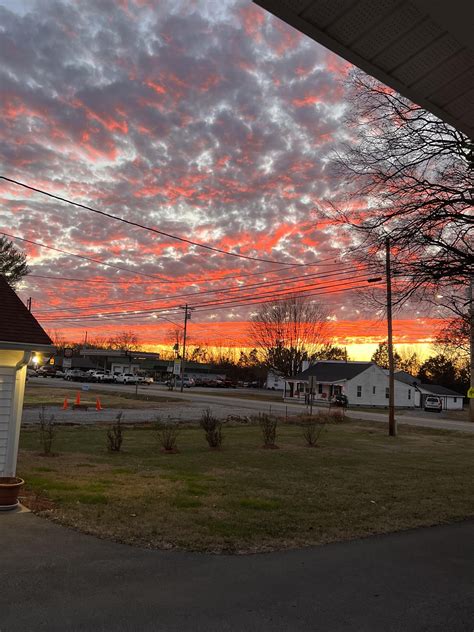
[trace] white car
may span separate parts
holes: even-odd
[[[150,385],[154,383],[154,381],[152,377],[147,376],[143,376],[137,375],[139,376],[136,376],[138,384],[145,385]]]
[[[424,410],[427,411],[441,412],[442,410],[442,401],[440,397],[434,396],[427,396],[424,403]]]
[[[121,384],[136,384],[137,382],[137,376],[133,374],[129,373],[121,373],[123,374],[116,375],[115,380],[116,383]]]

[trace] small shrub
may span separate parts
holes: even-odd
[[[200,420],[200,427],[204,430],[206,439],[210,448],[221,448],[223,438],[222,435],[222,424],[220,420],[212,415],[211,410],[208,408],[203,411]]]
[[[337,408],[333,410],[332,414],[330,415],[333,423],[343,423],[346,419],[346,408],[344,407],[340,407],[342,408]]]
[[[320,418],[317,416],[313,418],[309,417],[302,422],[303,436],[305,440],[308,447],[316,447],[318,443],[320,437],[322,433],[325,428],[327,422],[324,418]]]
[[[107,436],[108,450],[111,452],[117,452],[121,451],[121,447],[123,442],[123,434],[121,422],[122,422],[123,413],[119,412],[116,416],[115,422],[112,426],[107,432]]]
[[[160,418],[156,417],[156,428],[158,440],[162,447],[162,451],[169,453],[178,453],[177,442],[177,438],[180,430],[178,425],[169,421],[162,423]]]
[[[277,448],[275,441],[276,441],[277,427],[278,422],[277,418],[271,415],[264,413],[260,413],[257,418],[260,427],[262,432],[264,443],[263,447],[269,449],[273,449]]]
[[[45,411],[45,406],[42,406],[39,415],[39,433],[42,450],[42,454],[45,456],[52,456],[52,450],[53,442],[56,435],[55,421],[55,416],[51,415],[47,418]]]

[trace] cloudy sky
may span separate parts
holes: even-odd
[[[0,0],[1,157],[3,175],[136,223],[249,258],[239,258],[204,249],[57,201],[0,180],[0,228],[28,253],[31,271],[19,294],[32,297],[34,313],[46,328],[60,330],[69,338],[108,333],[121,329],[135,329],[144,343],[163,343],[173,320],[182,319],[176,307],[186,302],[197,307],[190,332],[195,343],[246,344],[246,322],[261,301],[286,288],[306,287],[326,305],[334,336],[343,344],[376,342],[384,336],[383,322],[350,287],[358,286],[358,272],[345,253],[351,241],[320,214],[321,203],[335,194],[338,184],[330,179],[327,162],[340,137],[345,104],[342,80],[350,67],[345,62],[246,0],[80,0]],[[422,314],[401,315],[396,330],[398,342],[425,341],[427,326]]]

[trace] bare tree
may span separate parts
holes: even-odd
[[[108,339],[107,343],[109,348],[112,349],[127,351],[133,351],[138,350],[140,345],[137,335],[131,331],[123,331],[118,333],[114,336]]]
[[[253,318],[250,325],[250,335],[254,344],[258,347],[264,364],[270,369],[288,377],[297,373],[301,370],[303,361],[308,360],[312,363],[317,357],[318,352],[328,342],[326,312],[320,304],[303,297],[295,295],[271,304],[264,304]]]
[[[470,348],[470,320],[467,313],[464,318],[459,317],[448,320],[444,326],[440,330],[436,339],[435,345],[439,353],[449,358],[462,361],[468,359]]]
[[[350,140],[338,154],[335,164],[343,188],[348,194],[348,200],[332,204],[339,218],[360,234],[358,254],[373,268],[377,261],[384,265],[378,253],[384,249],[386,236],[390,236],[394,269],[398,287],[404,296],[422,287],[433,293],[433,286],[448,282],[453,285],[466,283],[474,268],[473,231],[474,227],[473,200],[473,170],[474,164],[473,143],[463,134],[362,72],[356,70],[349,81],[350,109],[346,120],[350,127]],[[353,204],[354,197],[361,204]]]

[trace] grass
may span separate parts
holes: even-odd
[[[56,406],[61,407],[66,396],[70,407],[74,402],[78,391],[81,393],[81,403],[86,403],[94,407],[96,402],[96,397],[100,398],[101,404],[104,408],[137,409],[156,408],[158,403],[176,402],[183,401],[176,397],[170,396],[166,394],[160,395],[151,395],[139,393],[138,398],[136,397],[134,392],[114,392],[97,389],[82,392],[81,388],[53,387],[43,386],[32,384],[27,384],[25,391],[25,397],[24,406],[28,408],[42,406]]]
[[[184,427],[179,436],[179,454],[162,454],[153,429],[148,427],[125,427],[123,453],[109,454],[106,449],[105,429],[93,427],[60,428],[54,448],[57,457],[40,457],[37,429],[22,430],[18,474],[26,479],[25,502],[40,513],[68,526],[103,537],[147,547],[223,552],[252,552],[312,545],[421,526],[455,521],[474,516],[474,486],[467,484],[474,476],[474,435],[403,427],[398,438],[387,438],[385,429],[376,424],[353,422],[329,426],[322,436],[320,449],[306,448],[300,426],[280,424],[278,439],[280,450],[262,451],[260,429],[256,426],[224,426],[223,450],[209,451],[202,431],[195,427]]]

